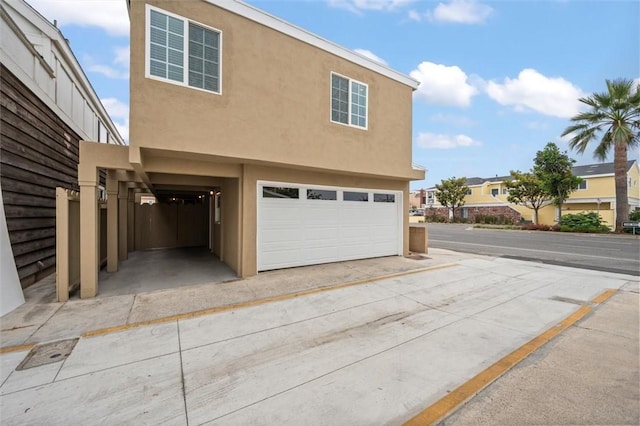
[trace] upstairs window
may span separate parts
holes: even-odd
[[[587,188],[587,180],[584,180],[584,179],[576,186],[576,190],[586,190]]]
[[[221,32],[189,21],[185,19],[148,6],[147,11],[147,76],[220,94],[220,52]]]
[[[367,105],[368,87],[366,84],[332,73],[331,76],[331,121],[334,122],[367,129]]]

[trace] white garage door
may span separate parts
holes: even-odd
[[[265,182],[258,182],[258,230],[257,253],[259,271],[356,259],[402,254],[402,191],[355,189],[309,185],[299,185]]]

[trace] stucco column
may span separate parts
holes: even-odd
[[[99,250],[98,246],[99,238],[99,228],[97,194],[97,185],[98,177],[97,169],[94,169],[93,179],[79,180],[80,190],[80,257],[81,261],[80,272],[80,298],[91,298],[97,296],[98,286],[98,280]]]
[[[128,223],[128,187],[126,182],[120,182],[118,190],[118,259],[121,261],[128,259],[128,241],[127,237]]]
[[[114,171],[110,170],[107,173],[106,191],[107,189],[107,272],[117,272],[118,268],[118,182],[116,177]]]

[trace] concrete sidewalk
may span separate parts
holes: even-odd
[[[505,425],[578,424],[640,425],[640,329],[639,307],[640,298],[637,290],[619,292],[597,310],[525,360],[484,390],[440,424],[450,426],[501,424]]]
[[[400,424],[436,404],[451,391],[582,308],[595,306],[593,329],[601,326],[600,316],[611,301],[599,306],[596,298],[608,289],[619,289],[621,296],[638,292],[637,277],[439,251],[431,254],[431,269],[382,279],[365,279],[352,285],[340,285],[339,274],[329,275],[333,288],[319,277],[287,280],[286,270],[280,278],[281,285],[295,291],[273,293],[280,288],[275,278],[269,290],[246,283],[225,289],[223,302],[236,301],[236,308],[159,318],[169,308],[168,295],[154,299],[161,308],[147,310],[151,323],[127,329],[127,322],[119,321],[118,332],[102,331],[92,335],[87,325],[69,356],[61,361],[25,369],[16,369],[30,351],[12,350],[0,355],[0,419],[3,424],[314,424]],[[637,334],[637,299],[614,296],[621,318],[610,319],[622,335]],[[42,338],[79,337],[79,326],[64,334],[57,327],[55,313],[26,339]],[[174,305],[197,298],[193,288],[186,287],[169,296]],[[93,316],[107,315],[118,306],[116,302],[100,304],[95,301]],[[637,376],[638,353],[632,349],[629,358],[619,361]],[[607,339],[597,342],[600,351],[608,352],[616,348]],[[581,353],[565,351],[559,355],[570,361],[580,359]],[[626,395],[630,413],[637,406],[637,397]],[[389,272],[402,272],[388,264]],[[628,387],[617,389],[628,394]]]
[[[405,272],[437,267],[477,256],[433,248],[428,256],[418,255],[413,259],[396,256],[336,263],[264,272],[252,277],[228,282],[217,282],[112,296],[99,295],[94,299],[79,299],[77,295],[64,303],[56,302],[55,275],[50,276],[25,290],[26,303],[0,319],[0,348],[32,344],[78,337],[85,333],[97,330],[135,324],[173,316],[308,292],[323,288],[382,277]]]

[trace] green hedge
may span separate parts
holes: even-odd
[[[567,214],[563,215],[559,224],[561,232],[575,232],[598,233],[609,232],[610,228],[602,223],[602,219],[598,213],[594,212],[587,212],[589,213]]]

